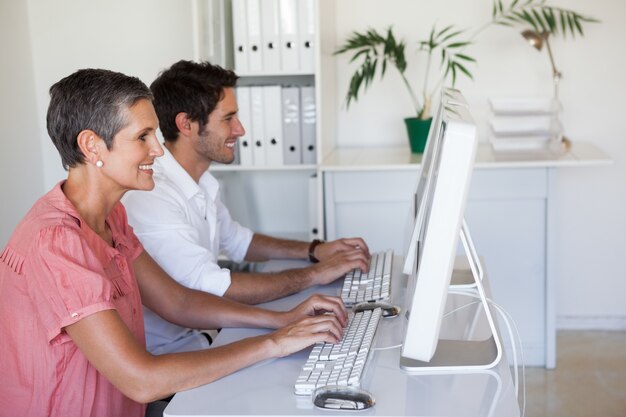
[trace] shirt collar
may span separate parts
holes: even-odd
[[[200,178],[199,183],[203,189],[214,202],[218,196],[219,190],[219,183],[217,179],[207,170]]]
[[[155,160],[155,174],[167,177],[181,189],[185,197],[189,200],[199,193],[203,192],[208,194],[211,199],[215,200],[219,191],[219,183],[215,177],[208,170],[204,172],[197,183],[193,179],[189,174],[178,162],[167,148],[163,146],[164,155]]]
[[[62,180],[55,185],[44,197],[47,202],[58,210],[74,218],[81,229],[96,238],[97,234],[86,224],[72,203],[67,197],[62,190],[62,186],[66,180]],[[115,243],[115,247],[122,246],[127,250],[133,247],[132,242],[129,242],[128,238],[119,228],[117,223],[113,220],[114,212],[122,207],[119,201],[107,216],[106,220],[111,230],[113,239]],[[106,245],[107,251],[114,249]]]
[[[67,180],[61,180],[44,196],[44,200],[48,202],[52,206],[60,211],[65,213],[73,217],[77,220],[80,225],[83,221],[75,207],[69,200],[63,192],[61,188],[66,181]]]
[[[154,164],[155,168],[155,174],[164,176],[169,179],[181,189],[186,199],[190,199],[200,192],[200,187],[178,162],[167,148],[168,147],[163,146],[164,155],[156,159]]]

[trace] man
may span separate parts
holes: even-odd
[[[185,286],[251,304],[255,304],[286,296],[315,285],[330,283],[354,268],[368,269],[369,250],[361,238],[343,239],[325,243],[319,241],[303,242],[274,238],[253,232],[234,221],[219,197],[219,182],[208,172],[211,162],[230,163],[234,160],[236,141],[246,132],[237,116],[238,109],[234,89],[238,77],[233,72],[211,64],[180,61],[160,74],[150,87],[154,95],[154,103],[164,141],[164,156],[154,162],[155,189],[150,192],[128,192],[123,200],[130,223],[146,249],[168,274]],[[167,322],[145,308],[147,349],[156,354],[208,348],[208,341],[202,333]],[[290,259],[308,259],[319,262],[307,267],[274,273],[252,273],[234,272],[218,267],[217,260],[221,251],[234,261],[265,261],[273,258]]]

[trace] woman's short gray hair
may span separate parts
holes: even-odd
[[[73,167],[84,162],[84,156],[77,145],[77,137],[80,132],[87,129],[92,130],[105,141],[108,149],[112,146],[114,136],[128,123],[125,111],[141,99],[147,99],[152,101],[153,97],[147,86],[138,78],[125,75],[121,73],[100,69],[81,69],[55,83],[50,89],[51,98],[47,114],[47,130],[61,157],[64,168]]]

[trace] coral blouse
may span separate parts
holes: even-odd
[[[73,205],[61,191],[61,181],[48,193],[37,201],[17,227],[0,257],[0,409],[6,416],[144,416],[145,406],[127,398],[90,364],[63,328],[102,310],[115,309],[139,342],[145,346],[145,339],[140,296],[131,263],[144,250],[128,224],[124,207],[119,202],[106,219],[112,232],[114,247],[109,246],[83,221]]]

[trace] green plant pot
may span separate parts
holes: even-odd
[[[426,119],[420,119],[414,117],[410,118],[405,118],[404,120],[407,130],[411,151],[413,153],[423,153],[426,143],[432,120],[432,118]]]

